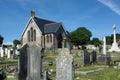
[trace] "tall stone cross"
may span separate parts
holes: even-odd
[[[114,37],[111,49],[109,49],[109,52],[115,51],[120,52],[120,48],[118,47],[118,43],[116,41],[116,27],[114,23],[113,28],[113,35],[114,35],[113,39]]]

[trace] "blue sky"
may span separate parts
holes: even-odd
[[[28,20],[30,17],[30,12],[33,8],[35,10],[35,14],[38,18],[39,17],[55,21],[60,22],[62,22],[66,30],[67,30],[70,32],[78,28],[79,27],[83,27],[83,26],[90,30],[92,33],[92,37],[97,37],[101,39],[102,39],[103,36],[107,36],[112,34],[113,33],[113,29],[112,28],[113,24],[116,24],[117,29],[117,33],[120,33],[120,0],[0,0],[0,33],[4,38],[4,42],[11,42],[15,39],[21,39],[21,35],[26,25]]]

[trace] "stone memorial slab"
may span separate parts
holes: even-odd
[[[28,52],[27,51],[28,45],[26,43],[25,46],[24,44],[20,50],[19,60],[18,64],[19,62],[18,67],[18,80],[26,80],[27,76],[27,58]]]
[[[0,56],[2,59],[4,56],[4,52],[1,46],[0,48],[0,53],[1,51]]]
[[[42,63],[41,65],[41,49],[43,49],[39,46],[37,45],[33,45],[31,46],[27,49],[28,53],[28,60],[27,58],[28,62],[27,67],[28,65],[27,70],[28,68],[27,72],[28,70],[27,75],[27,80],[41,80],[41,73],[42,75],[41,70],[42,68],[41,67]]]
[[[98,58],[98,62],[106,62],[106,57],[102,55],[99,55]]]
[[[73,58],[70,54],[70,51],[66,48],[62,48],[64,49],[57,50],[60,52],[57,58],[56,59],[56,80],[73,80],[73,67],[72,69]]]
[[[90,64],[90,53],[89,53],[86,51],[84,51],[83,58],[83,64],[85,65]]]
[[[5,53],[7,56],[8,51],[7,47],[6,49],[5,47]]]
[[[101,62],[105,64],[109,64],[111,60],[111,53],[107,52],[107,54],[105,55],[99,55],[98,57],[98,61],[97,59],[98,63]]]
[[[43,51],[39,45],[31,45],[25,44],[25,46],[24,44],[20,50],[20,52],[18,64],[18,79],[16,80],[41,80],[42,70],[42,63],[41,56],[41,52],[43,52]]]
[[[12,51],[8,50],[7,57],[7,59],[10,59],[10,55],[11,57],[10,52]]]
[[[92,63],[95,63],[97,60],[97,55],[96,51],[93,51],[92,54]]]
[[[110,62],[111,60],[111,53],[109,52],[108,51],[106,57],[107,55],[107,62]]]

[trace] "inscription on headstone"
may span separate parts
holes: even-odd
[[[57,58],[56,59],[56,80],[73,80],[73,67],[72,69],[73,58],[70,54],[70,51],[66,48],[64,48],[58,51],[60,52]]]

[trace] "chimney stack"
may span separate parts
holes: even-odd
[[[31,12],[30,16],[33,17],[35,16],[35,11],[33,10],[31,10]]]

